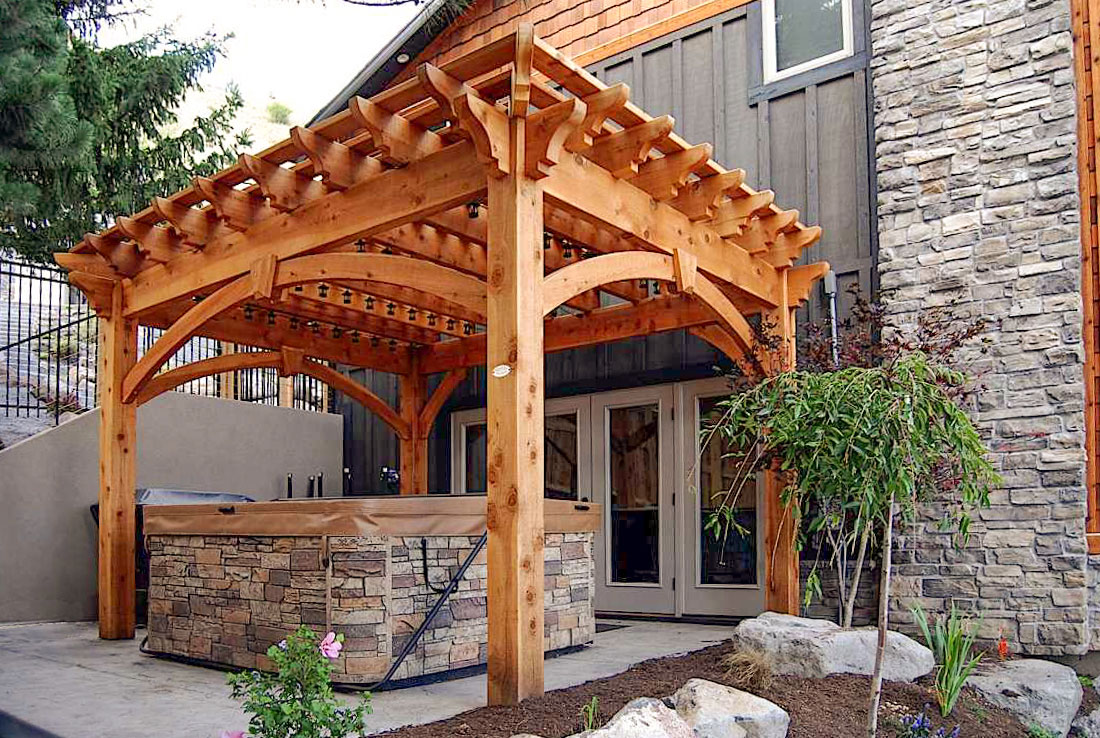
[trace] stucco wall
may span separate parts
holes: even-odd
[[[1082,315],[1076,162],[1074,77],[1068,0],[871,0],[872,67],[877,168],[881,285],[892,325],[913,324],[921,307],[957,301],[962,312],[989,320],[990,353],[971,352],[968,364],[986,386],[973,410],[1006,482],[979,516],[969,546],[957,552],[929,517],[900,538],[894,616],[904,623],[914,601],[936,611],[953,601],[982,613],[982,636],[992,639],[1003,633],[1018,651],[1035,654],[1081,653],[1087,648]]]
[[[92,411],[0,452],[0,622],[84,620],[96,617],[96,529],[88,510],[98,495],[98,411]],[[138,411],[138,486],[246,493],[258,499],[270,499],[284,495],[286,473],[294,473],[296,493],[303,490],[308,476],[323,470],[328,494],[339,494],[342,465],[342,417],[172,392],[157,398]]]

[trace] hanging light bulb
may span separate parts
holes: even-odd
[[[409,321],[413,321],[416,319],[417,311],[415,307],[409,307],[407,312]]]
[[[456,324],[456,320],[452,318],[449,318],[446,323],[447,329],[451,331],[455,330]]]
[[[366,243],[365,239],[359,239],[354,243],[356,243],[357,251],[358,253],[362,253],[365,251],[365,247]]]
[[[478,218],[480,206],[480,202],[475,200],[467,203],[467,211],[469,219],[474,219]]]
[[[465,322],[463,326],[463,331],[464,335],[471,335],[473,331],[473,326],[470,322]]]
[[[369,295],[364,299],[365,309],[369,311],[374,311],[374,298]]]
[[[350,305],[352,301],[352,294],[350,289],[345,289],[342,294],[343,304]]]
[[[396,305],[391,302],[387,304],[386,309],[386,313],[389,317],[395,315],[395,311]]]
[[[563,247],[563,257],[566,259],[571,259],[573,254],[571,241],[564,240],[562,241]]]
[[[327,298],[328,290],[329,290],[328,285],[324,283],[320,283],[318,287],[318,292],[321,298],[323,299]]]
[[[311,325],[312,331],[315,335],[320,335],[321,329],[320,323],[317,321],[312,321]]]
[[[434,327],[436,323],[437,317],[435,314],[429,313],[427,317],[427,322],[430,327]]]

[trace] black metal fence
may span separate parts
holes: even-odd
[[[35,417],[58,424],[63,413],[85,411],[95,406],[98,348],[96,315],[78,290],[70,287],[64,270],[0,258],[0,406],[5,416]],[[280,383],[276,369],[259,368],[199,378],[176,389],[194,394],[275,405],[280,403]],[[330,412],[334,393],[323,383],[309,376],[297,376],[293,382],[293,408]],[[197,337],[187,342],[165,365],[165,369],[220,355],[226,350],[254,351],[263,350],[245,346],[229,347],[213,338]],[[138,337],[139,355],[149,348],[164,331],[141,326]]]

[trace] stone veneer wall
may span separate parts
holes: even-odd
[[[439,595],[429,591],[423,580],[419,537],[275,537],[155,535],[150,537],[149,648],[157,652],[194,657],[247,668],[269,668],[265,651],[303,623],[318,631],[331,629],[346,635],[345,647],[334,668],[337,681],[372,682],[382,677],[404,644],[416,630]],[[398,679],[482,664],[486,659],[486,564],[483,550],[418,645],[394,676]],[[546,534],[546,650],[585,645],[594,638],[592,533]],[[442,588],[476,544],[476,536],[426,537],[429,580]]]
[[[969,546],[956,552],[929,518],[900,537],[894,611],[899,623],[910,620],[908,606],[917,601],[930,610],[944,609],[952,599],[983,614],[982,637],[995,638],[1002,633],[1021,651],[1034,654],[1082,653],[1087,647],[1082,315],[1075,136],[1075,104],[1069,0],[870,0],[871,38],[878,195],[879,275],[891,325],[912,325],[921,307],[958,300],[960,311],[989,319],[990,353],[971,352],[969,369],[982,374],[986,387],[973,410],[1006,482],[979,516]]]

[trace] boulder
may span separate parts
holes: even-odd
[[[570,738],[694,738],[692,728],[680,718],[678,714],[659,700],[650,698],[638,698],[628,703],[604,725],[597,729],[577,734]]]
[[[1083,689],[1073,668],[1040,659],[1022,659],[1003,662],[992,662],[979,666],[979,671],[968,678],[966,684],[974,689],[986,700],[1015,714],[1025,726],[1037,724],[1064,738],[1068,733],[1083,697]]]
[[[690,679],[670,698],[677,713],[693,730],[697,738],[786,738],[790,722],[788,713],[772,702],[744,691],[701,679]]]
[[[873,672],[877,642],[877,628],[843,629],[829,621],[767,612],[757,617],[743,621],[734,631],[733,640],[736,647],[754,649],[767,653],[771,659],[773,673],[814,678],[843,673],[869,675]],[[932,651],[903,634],[889,631],[882,677],[889,681],[911,682],[931,672],[935,665]]]
[[[1071,735],[1080,736],[1084,738],[1100,738],[1100,708],[1097,708],[1087,715],[1083,715],[1073,721]]]

